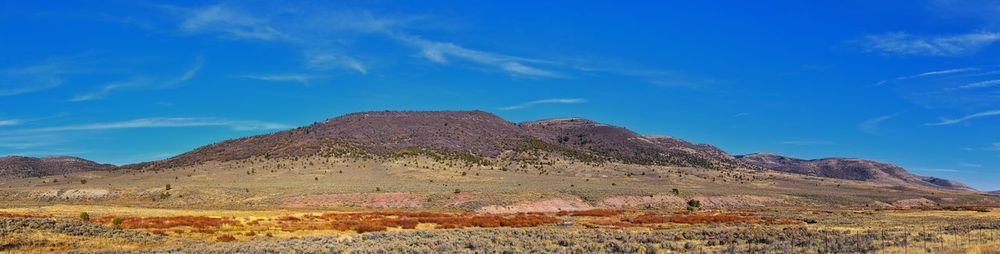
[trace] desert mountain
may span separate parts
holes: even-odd
[[[756,153],[737,157],[742,161],[768,169],[778,171],[812,176],[872,182],[896,185],[906,185],[911,184],[923,186],[947,188],[952,189],[971,189],[962,183],[945,179],[915,175],[896,165],[869,160],[845,158],[827,158],[808,160],[793,158],[770,153]]]
[[[582,161],[617,161],[631,164],[711,167],[734,167],[740,162],[718,149],[708,145],[697,145],[673,138],[643,136],[624,128],[601,124],[579,118],[546,120],[516,124],[489,113],[481,111],[404,112],[386,111],[353,113],[307,126],[281,132],[226,141],[202,147],[167,160],[128,166],[144,168],[157,168],[185,166],[207,161],[227,161],[254,157],[281,158],[336,154],[350,154],[358,156],[390,156],[402,153],[423,152],[447,153],[451,155],[491,159],[508,158],[519,152],[544,152]]]
[[[208,145],[168,159],[125,166],[128,169],[160,169],[195,165],[210,161],[228,161],[252,158],[293,158],[313,156],[345,156],[367,158],[380,158],[420,154],[477,162],[516,160],[532,156],[552,156],[590,163],[618,162],[627,164],[681,166],[719,169],[732,168],[765,169],[812,176],[863,181],[896,185],[911,185],[964,190],[970,188],[960,183],[944,179],[914,175],[897,166],[869,160],[838,158],[805,160],[763,153],[735,157],[711,145],[694,144],[678,139],[660,136],[644,136],[627,129],[578,118],[565,118],[513,123],[484,111],[442,111],[424,112],[402,111],[381,111],[348,114],[306,126],[279,132],[230,140]]]
[[[12,156],[0,157],[0,179],[7,179],[42,176],[57,175],[77,172],[114,169],[115,165],[101,164],[80,158],[64,156],[48,157],[36,158],[32,157]]]

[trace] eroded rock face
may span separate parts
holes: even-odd
[[[39,158],[18,156],[7,156],[5,157],[0,157],[0,180],[8,179],[56,175],[79,172],[113,169],[116,166],[108,164],[101,164],[80,158],[64,156],[48,157]]]
[[[783,172],[805,175],[850,180],[865,181],[896,185],[914,185],[930,187],[965,190],[972,190],[967,186],[955,181],[932,177],[927,177],[915,175],[896,165],[869,160],[846,158],[828,158],[809,160],[798,159],[769,153],[756,153],[737,157],[742,161],[768,169]]]

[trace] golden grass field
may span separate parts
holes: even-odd
[[[1000,210],[994,209],[996,196],[968,192],[879,186],[868,183],[766,172],[610,164],[598,166],[558,161],[539,167],[514,165],[469,167],[453,162],[417,157],[388,160],[365,160],[317,157],[293,160],[249,160],[199,165],[158,171],[93,172],[0,182],[0,230],[0,251],[24,253],[72,251],[211,252],[224,253],[323,252],[479,252],[486,250],[521,252],[565,252],[572,253],[617,252],[674,253],[692,252],[727,253],[841,253],[845,252],[896,253],[996,253],[1000,237]],[[686,210],[688,200],[700,200],[700,207],[692,212]]]

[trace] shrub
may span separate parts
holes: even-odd
[[[168,191],[172,189],[171,185],[170,184],[166,184],[165,189],[166,190]]]
[[[89,221],[90,219],[90,217],[88,213],[84,212],[83,211],[80,215],[81,220],[85,221]]]
[[[236,238],[230,235],[220,235],[222,236],[218,236],[216,240],[222,242],[231,242],[236,240]]]
[[[692,199],[687,202],[687,210],[690,212],[696,211],[696,210],[700,209],[700,201],[698,200]]]
[[[112,225],[117,228],[120,228],[122,223],[122,219],[119,217],[114,217],[112,221]]]
[[[379,231],[383,231],[387,228],[383,225],[371,222],[363,222],[354,229],[359,233],[374,232]]]

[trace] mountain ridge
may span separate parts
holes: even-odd
[[[956,181],[933,177],[915,175],[896,165],[877,161],[855,158],[835,157],[812,159],[801,159],[770,153],[753,153],[745,155],[736,156],[739,160],[771,170],[804,175],[840,179],[864,181],[898,185],[912,184],[953,189],[961,189],[974,190],[969,187]]]
[[[79,172],[99,170],[107,170],[114,169],[116,166],[109,164],[102,164],[76,157],[66,156],[29,157],[23,156],[5,156],[0,158],[0,179],[9,179],[31,177],[36,177],[56,175]]]
[[[716,169],[739,168],[776,171],[811,176],[891,184],[969,190],[973,190],[959,182],[940,178],[915,175],[896,165],[869,160],[849,158],[826,158],[806,160],[769,153],[733,155],[709,144],[695,144],[669,136],[643,135],[622,127],[601,123],[578,117],[545,119],[515,123],[488,112],[476,110],[472,111],[374,111],[350,113],[305,126],[273,133],[231,139],[199,147],[168,159],[125,165],[116,168],[153,170],[194,165],[211,161],[228,161],[255,158],[292,158],[308,156],[349,156],[369,158],[380,158],[427,153],[435,153],[466,160],[478,164],[527,156],[553,156],[596,164],[608,162],[631,164],[694,167]],[[23,174],[19,177],[32,176],[60,171],[47,168],[48,172]],[[89,169],[107,169],[107,163]],[[78,171],[64,170],[69,173]]]
[[[183,166],[214,160],[226,161],[261,156],[269,158],[282,158],[329,154],[362,153],[374,156],[390,156],[415,147],[486,158],[499,158],[512,151],[541,151],[582,160],[599,161],[618,161],[635,164],[713,167],[736,166],[739,162],[718,149],[708,145],[695,145],[681,140],[664,138],[653,141],[628,129],[577,118],[550,119],[520,123],[513,123],[485,111],[375,111],[348,114],[305,126],[275,133],[229,140],[197,148],[192,151],[164,160],[124,166],[128,168],[157,168]]]

